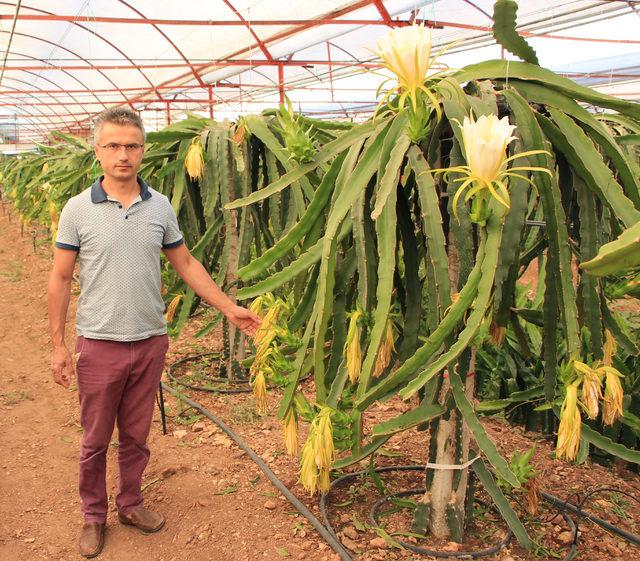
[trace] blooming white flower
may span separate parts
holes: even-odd
[[[507,116],[500,119],[495,115],[484,115],[476,120],[472,117],[464,117],[461,128],[467,165],[430,170],[431,173],[459,173],[463,176],[453,181],[462,183],[455,193],[452,203],[453,211],[457,217],[457,206],[459,198],[466,188],[471,187],[464,198],[466,202],[478,192],[488,192],[506,208],[510,208],[510,199],[506,182],[509,177],[516,177],[534,185],[530,178],[515,172],[524,171],[536,171],[551,174],[548,168],[528,166],[507,167],[509,161],[535,154],[549,154],[543,150],[530,150],[506,157],[507,146],[514,138],[513,133],[516,127],[509,124]]]
[[[504,164],[507,145],[517,137],[511,135],[517,127],[510,125],[506,116],[500,119],[495,115],[482,115],[475,121],[465,117],[461,128],[467,163],[474,176],[486,182],[492,182],[496,179]]]
[[[421,89],[427,91],[423,83],[432,61],[431,52],[431,38],[429,32],[421,24],[389,29],[388,33],[377,42],[378,49],[376,52],[388,69],[396,75],[399,85],[402,90],[400,107],[402,108],[405,97],[410,96],[415,109],[417,91]]]

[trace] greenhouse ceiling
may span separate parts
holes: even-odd
[[[376,105],[376,89],[387,77],[372,49],[388,27],[423,22],[431,29],[435,45],[450,46],[439,62],[450,69],[492,58],[514,58],[495,43],[491,33],[493,0],[362,0],[358,1],[302,0],[296,3],[268,0],[163,1],[159,0],[15,0],[0,2],[0,106],[0,132],[6,144],[24,148],[46,138],[52,129],[88,135],[93,116],[110,106],[127,105],[140,112],[150,130],[156,130],[191,113],[227,120],[273,107],[288,96],[298,110],[323,118],[363,119]],[[520,2],[518,17],[519,31],[537,51],[541,65],[601,91],[628,99],[640,100],[640,1],[537,0]]]

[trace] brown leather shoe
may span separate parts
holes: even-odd
[[[79,550],[81,555],[86,558],[92,558],[98,556],[101,552],[103,548],[105,540],[105,524],[96,522],[87,522],[82,525],[82,530],[79,542]]]
[[[147,534],[159,531],[165,525],[165,519],[163,515],[145,508],[142,506],[137,507],[126,516],[122,513],[118,513],[119,521],[123,524],[136,527],[144,533]]]

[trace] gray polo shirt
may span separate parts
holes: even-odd
[[[115,199],[107,195],[102,186],[102,176],[92,186],[69,200],[61,212],[55,246],[59,248],[77,251],[80,268],[80,292],[76,320],[77,334],[89,338],[122,341],[134,341],[166,333],[166,322],[163,317],[164,305],[161,295],[161,250],[178,246],[184,242],[175,214],[167,197],[151,188],[139,178],[140,193],[127,210]]]

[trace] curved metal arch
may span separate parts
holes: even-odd
[[[139,71],[143,78],[144,78],[151,88],[154,88],[154,84],[142,70],[139,66],[134,63],[126,54],[126,53],[105,37],[86,26],[83,25],[73,20],[72,24],[93,35],[103,41],[120,54],[129,62],[131,63],[132,67]],[[48,15],[55,15],[54,13],[38,8],[36,8],[22,4],[22,8]],[[0,5],[13,5],[8,2],[1,1]],[[156,91],[159,99],[162,100],[161,95]]]
[[[164,32],[154,23],[149,23],[153,28],[157,30],[179,55],[191,69],[193,75],[199,84],[203,86],[207,86],[205,84],[193,65],[185,56],[182,52]],[[148,21],[144,14],[132,6],[124,0],[117,0],[122,4],[131,10],[142,18]]]
[[[263,42],[265,45],[272,42],[294,35],[298,32],[321,24],[321,21],[310,20],[303,25],[295,26],[291,28],[277,33]],[[341,9],[331,12],[331,17],[337,18],[367,6],[371,4],[371,0],[358,0],[358,1]],[[188,77],[191,73],[185,73],[180,75],[166,80],[158,86],[163,86],[174,84],[180,80]],[[253,44],[242,48],[224,58],[230,59],[253,49],[257,45]],[[212,66],[223,67],[219,65],[208,63],[203,63],[196,66],[198,72],[205,70],[210,70]],[[129,99],[132,104],[139,99],[144,97],[148,92],[144,92],[139,95]],[[328,16],[324,15],[316,19],[321,20]],[[185,86],[176,85],[177,88]]]
[[[265,44],[257,35],[253,29],[250,24],[242,15],[231,3],[229,0],[223,0],[224,4],[233,12],[244,25],[255,40],[257,45],[269,61],[273,61],[274,60],[272,56],[268,50]]]
[[[31,107],[35,107],[38,112],[44,117],[48,119],[51,126],[58,126],[50,117],[46,117],[46,114],[36,106],[28,105]],[[26,82],[15,78],[9,77],[5,77],[6,79],[23,83],[30,85]],[[5,85],[6,88],[13,90],[20,93],[21,91],[20,89],[11,87],[12,86]],[[24,110],[17,104],[15,104],[16,110]],[[35,96],[32,96],[36,99],[40,99]],[[79,120],[76,121],[80,124]],[[29,120],[30,124],[32,122]]]
[[[44,136],[46,136],[51,129],[46,128],[46,125],[38,123],[32,120],[32,117],[25,115],[21,113],[16,113],[15,115],[25,120],[28,124],[37,128],[38,132]],[[51,118],[46,116],[42,111],[38,109],[41,115],[49,120],[51,125],[54,126],[56,125]],[[19,92],[20,90],[12,87],[5,84],[4,88],[5,87]],[[22,110],[22,108],[16,106],[17,110]]]
[[[80,81],[71,73],[52,64],[45,59],[41,59],[37,57],[11,50],[9,53],[21,56],[31,60],[35,60],[50,66],[54,69],[59,70],[84,86],[84,84]],[[82,105],[77,99],[64,88],[51,79],[42,76],[32,71],[23,69],[20,71],[33,75],[42,80],[50,83],[57,87],[61,93],[66,93],[72,100],[80,105]],[[23,82],[35,89],[38,89],[36,85]],[[88,89],[86,93],[92,93]]]
[[[67,48],[47,39],[37,36],[24,33],[15,32],[14,35],[17,35],[36,40],[46,43],[65,51],[69,53],[73,56],[83,61],[93,68],[94,67],[89,60],[88,60]],[[96,71],[102,75],[113,87],[121,93],[126,103],[128,102],[127,97],[118,87],[103,71],[96,69]],[[76,77],[69,73],[70,78],[71,77],[90,92],[90,88]],[[94,95],[98,103],[106,109],[106,105],[96,96]],[[9,33],[5,31],[0,30],[0,33]]]

